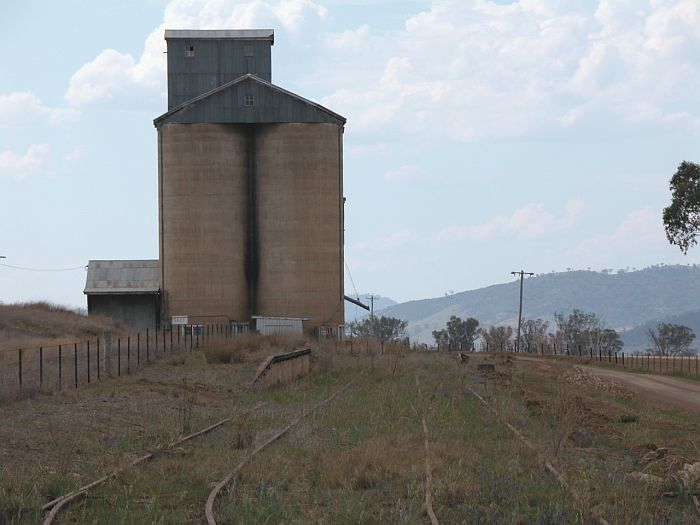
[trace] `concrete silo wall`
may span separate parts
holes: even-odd
[[[336,326],[343,323],[343,243],[340,127],[334,124],[292,124],[260,125],[256,138],[256,158],[258,221],[260,266],[257,306],[258,315],[275,316],[308,317],[312,325],[327,324]]]
[[[243,277],[245,258],[245,204],[248,134],[245,126],[209,124],[176,124],[162,126],[159,131],[160,167],[160,206],[162,282],[166,318],[173,315],[188,315],[194,318],[191,322],[223,322],[227,319],[247,319],[246,285]]]
[[[193,322],[222,322],[212,316],[225,316],[232,320],[245,320],[254,315],[310,318],[310,325],[343,324],[343,270],[342,128],[335,124],[167,124],[160,127],[161,256],[165,317],[188,314]]]

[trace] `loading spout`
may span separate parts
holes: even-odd
[[[368,311],[370,311],[370,307],[359,301],[359,299],[355,299],[349,296],[346,295],[344,296],[345,300],[362,308]]]

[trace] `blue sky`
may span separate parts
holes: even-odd
[[[5,51],[0,69],[0,188],[2,192],[0,251],[6,265],[38,269],[79,268],[90,259],[157,258],[156,132],[151,121],[166,110],[164,28],[274,28],[273,82],[323,104],[348,118],[345,137],[346,257],[356,288],[403,300],[431,297],[511,280],[510,271],[521,269],[538,273],[574,269],[637,268],[655,263],[700,263],[697,248],[685,256],[665,241],[660,212],[669,202],[668,180],[682,160],[700,162],[700,4],[697,0],[459,1],[184,0],[47,2],[4,0],[0,5],[0,37]],[[41,299],[82,307],[85,271],[35,272],[0,266],[0,300],[6,302]],[[346,290],[354,292],[346,275]]]

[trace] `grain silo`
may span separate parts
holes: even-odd
[[[344,117],[271,83],[271,50],[275,36],[272,30],[167,30],[168,111],[153,121],[158,132],[161,289],[163,317],[187,316],[189,323],[247,322],[255,316],[304,318],[306,327],[326,326],[335,331],[343,322],[343,139]]]

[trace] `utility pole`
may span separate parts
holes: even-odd
[[[374,312],[374,300],[376,296],[373,294],[369,294],[366,298],[370,300],[370,337],[374,337],[374,323],[375,325],[374,315],[373,310]]]
[[[522,309],[523,295],[523,280],[525,275],[531,276],[535,274],[530,272],[525,272],[522,270],[518,272],[511,272],[512,275],[520,275],[520,290],[519,311],[518,326],[516,344],[516,352],[519,352],[520,339],[521,333]]]

